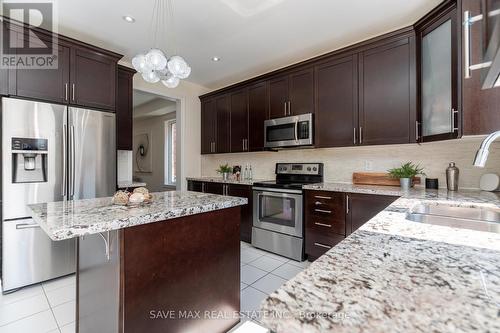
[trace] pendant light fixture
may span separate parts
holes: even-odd
[[[174,53],[176,53],[176,43],[174,29],[174,20],[172,0],[154,0],[153,14],[152,19],[152,26],[154,43],[154,47],[147,52],[136,55],[132,60],[132,65],[142,76],[145,81],[152,83],[162,82],[167,88],[174,88],[179,85],[180,79],[184,79],[188,78],[191,72],[191,68],[181,56],[174,55],[167,59],[166,55],[161,49],[160,40],[166,39],[170,39]],[[169,31],[172,35],[168,36]]]

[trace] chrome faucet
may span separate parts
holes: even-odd
[[[493,141],[500,137],[500,131],[496,131],[485,138],[481,144],[481,145],[476,154],[473,165],[477,167],[484,167],[486,163],[488,156],[489,152],[489,148]]]

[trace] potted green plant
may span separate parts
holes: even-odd
[[[400,185],[403,190],[409,190],[413,185],[413,178],[418,175],[422,175],[425,176],[425,174],[422,167],[411,162],[407,162],[402,165],[398,168],[395,168],[388,170],[390,177],[400,179]]]
[[[232,172],[232,167],[230,167],[227,163],[224,165],[220,165],[218,169],[216,171],[221,174],[224,181],[227,181],[229,178],[229,176]]]

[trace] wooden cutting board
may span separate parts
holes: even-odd
[[[388,173],[372,172],[354,172],[353,175],[353,184],[371,185],[392,186],[400,186],[399,179],[391,178]],[[414,177],[413,182],[415,184],[421,184],[421,177]]]

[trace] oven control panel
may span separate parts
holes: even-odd
[[[323,163],[276,163],[276,174],[288,174],[309,175],[323,175]]]

